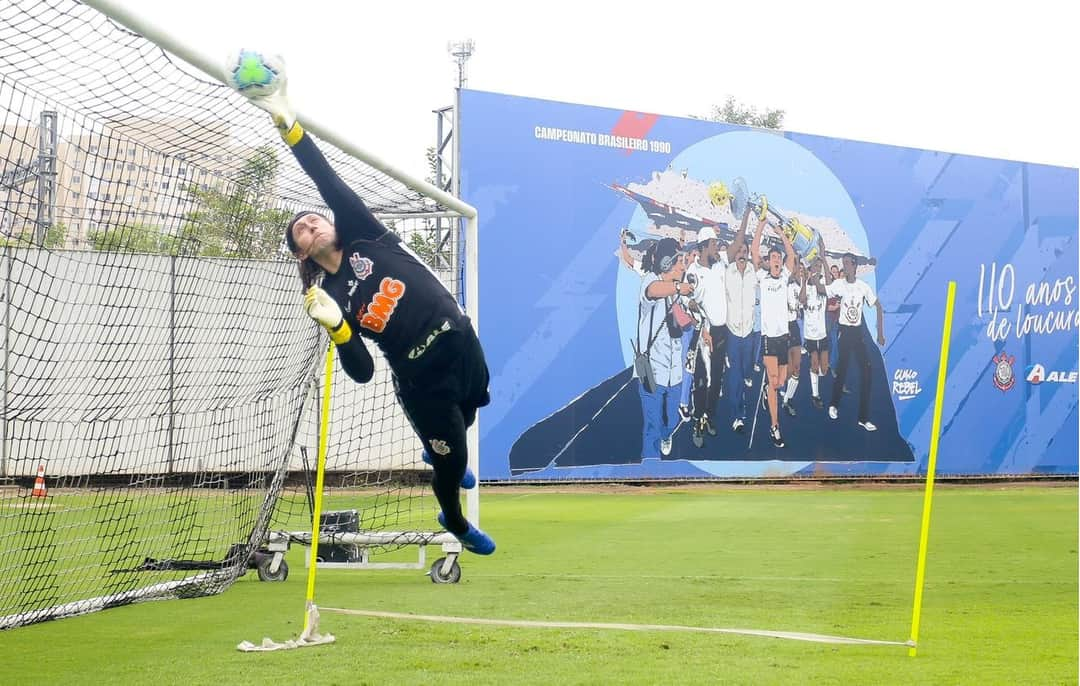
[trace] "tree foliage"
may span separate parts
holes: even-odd
[[[67,228],[63,222],[57,222],[46,229],[43,245],[38,246],[35,240],[35,231],[27,230],[17,236],[0,237],[0,247],[43,247],[47,249],[63,248],[66,240]]]
[[[741,104],[732,96],[728,96],[723,105],[714,105],[708,119],[714,121],[772,129],[782,130],[785,110],[765,108],[764,112],[760,112],[753,106]]]
[[[426,218],[422,229],[411,232],[406,242],[409,248],[427,264],[433,268],[438,268],[440,261],[446,261],[440,259],[438,223],[431,219]],[[439,161],[438,152],[434,146],[428,146],[425,152],[429,175],[424,179],[429,183],[449,191],[449,178],[441,181],[437,178]]]
[[[248,258],[270,258],[278,254],[283,239],[282,231],[291,215],[289,211],[273,207],[273,187],[279,165],[276,150],[269,145],[255,150],[237,175],[224,187],[202,187],[192,184],[183,189],[192,199],[193,209],[185,214],[179,231],[174,235],[163,231],[160,227],[142,224],[131,226],[115,226],[90,232],[88,236],[96,250],[194,256]]]
[[[195,199],[196,208],[187,214],[179,235],[178,254],[220,257],[269,258],[278,253],[282,240],[282,231],[291,216],[290,212],[272,207],[270,203],[273,198],[272,189],[280,162],[273,147],[265,146],[258,149],[247,160],[237,179],[225,190],[214,188],[201,189],[193,185],[186,189]]]
[[[428,265],[434,267],[436,266],[437,262],[436,256],[438,251],[437,238],[433,231],[424,230],[411,232],[407,241],[407,246]]]
[[[88,236],[94,250],[113,252],[126,252],[160,254],[177,254],[178,238],[172,235],[163,233],[158,226],[141,224],[130,226],[116,226],[89,231]]]

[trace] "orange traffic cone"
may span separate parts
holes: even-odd
[[[47,496],[47,489],[45,479],[45,466],[40,464],[31,495],[31,497],[43,498]]]

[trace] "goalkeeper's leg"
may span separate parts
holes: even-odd
[[[456,402],[448,402],[445,396],[439,394],[432,396],[402,396],[402,404],[414,428],[430,457],[433,469],[432,488],[441,508],[438,518],[439,523],[462,542],[465,548],[477,554],[492,554],[495,549],[495,543],[488,535],[467,521],[461,509],[460,498],[461,484],[467,470],[466,422],[461,408]]]
[[[433,473],[432,480],[432,488],[443,512],[443,524],[450,532],[459,537],[468,531],[469,525],[462,512],[460,501],[460,485],[467,469],[466,435],[460,410],[456,407],[448,408],[446,416],[446,429],[440,432],[445,438],[427,438],[422,435],[432,460]]]
[[[477,480],[475,475],[467,465],[460,483],[461,488],[468,490],[473,488],[477,485]],[[434,462],[428,449],[425,449],[422,453],[421,458],[423,462],[429,465],[434,465]]]

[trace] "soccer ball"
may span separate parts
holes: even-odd
[[[229,83],[232,87],[249,97],[267,96],[277,92],[285,80],[285,65],[281,57],[252,50],[242,49],[227,61],[226,75]]]

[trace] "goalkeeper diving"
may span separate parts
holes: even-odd
[[[455,299],[425,264],[375,217],[360,197],[342,181],[297,120],[286,94],[285,73],[280,74],[281,84],[272,94],[255,94],[236,88],[255,105],[270,114],[281,135],[331,211],[333,219],[311,210],[296,214],[284,229],[287,246],[300,263],[306,313],[326,329],[339,350],[342,367],[353,380],[364,384],[373,377],[374,363],[361,336],[374,341],[392,368],[395,393],[424,447],[423,460],[433,467],[432,489],[441,507],[438,522],[474,554],[488,555],[496,551],[493,539],[466,519],[460,506],[460,488],[474,488],[477,478],[467,467],[466,429],[474,422],[478,408],[489,404],[489,373],[481,346],[469,319]]]

